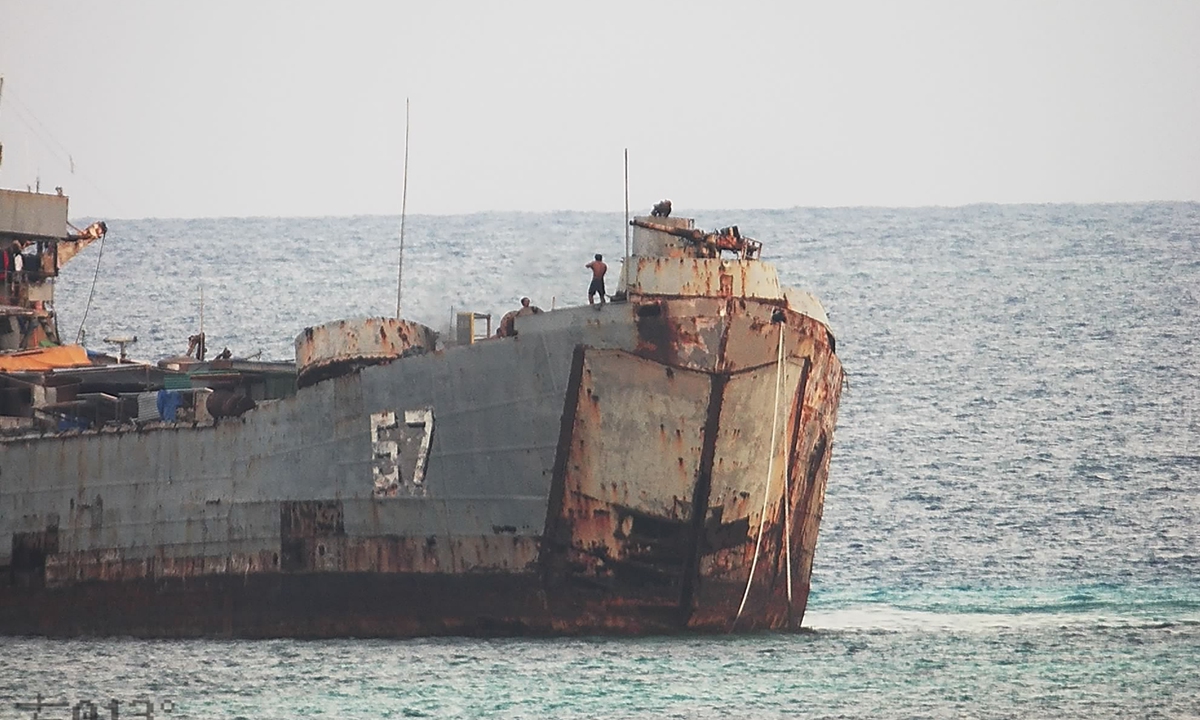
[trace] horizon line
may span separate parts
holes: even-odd
[[[1165,205],[1200,205],[1200,200],[1153,200],[1103,201],[1040,201],[1006,202],[984,201],[950,204],[896,205],[873,204],[841,205],[796,205],[788,207],[758,207],[744,208],[726,207],[687,209],[687,213],[754,212],[784,212],[800,210],[930,210],[963,209],[977,207],[1045,207],[1049,206],[1082,207]],[[153,220],[176,221],[209,220],[332,219],[375,218],[400,218],[400,212],[390,213],[308,214],[286,215],[279,214],[186,216],[179,215],[128,217],[91,215],[87,214],[76,216],[77,219],[103,219],[107,221],[130,221]],[[623,209],[603,210],[558,209],[550,210],[506,210],[489,209],[469,211],[408,213],[409,217],[429,217],[433,218],[466,217],[482,215],[551,215],[561,213],[584,215],[624,215]]]

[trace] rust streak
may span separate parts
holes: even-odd
[[[686,562],[680,599],[681,625],[685,626],[692,612],[692,606],[699,577],[701,548],[705,537],[705,521],[707,514],[723,396],[728,377],[723,375],[713,375],[703,439],[700,462],[692,502],[692,537]]]
[[[543,572],[548,579],[555,558],[565,551],[570,542],[569,533],[562,516],[565,490],[565,483],[571,451],[580,388],[582,384],[585,353],[587,346],[577,345],[574,352],[571,369],[564,398],[562,417],[547,507],[547,513],[543,535]]]

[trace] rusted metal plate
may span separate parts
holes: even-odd
[[[421,324],[396,318],[382,317],[336,321],[304,329],[295,339],[298,384],[302,387],[354,369],[397,359],[417,353],[434,351],[438,335],[433,330]]]
[[[824,326],[829,327],[829,320],[825,309],[816,296],[809,292],[792,288],[784,288],[784,293],[789,308],[796,312],[811,318]]]
[[[307,570],[325,570],[336,569],[338,565],[336,551],[340,546],[331,540],[345,536],[343,507],[340,501],[287,501],[280,503],[280,566],[284,571]]]
[[[814,319],[783,308],[776,304],[740,298],[660,298],[640,297],[633,300],[637,354],[672,366],[713,373],[734,373],[773,363],[776,357],[779,328],[773,317],[781,312],[788,329],[785,335],[785,353],[791,357],[807,357],[818,351],[818,346],[827,346],[830,336],[826,328]]]
[[[493,534],[467,537],[410,536],[390,535],[371,537],[349,537],[307,538],[298,544],[305,562],[302,566],[284,567],[284,571],[345,573],[366,572],[393,574],[457,574],[477,572],[531,572],[536,567],[540,543],[536,537]]]
[[[636,329],[636,354],[666,365],[704,372],[718,371],[727,332],[727,322],[724,317],[727,302],[710,298],[658,299],[639,298],[635,300],[634,321]]]
[[[772,316],[782,316],[784,327],[784,355],[791,358],[808,358],[814,353],[814,343],[825,343],[826,330],[810,318],[771,305],[738,299],[731,301],[725,316],[727,321],[727,339],[720,362],[720,370],[733,373],[776,363],[780,325]]]
[[[731,297],[782,300],[783,294],[774,267],[760,261],[708,258],[676,257],[632,257],[631,268],[625,275],[628,293],[632,296],[707,297]]]
[[[774,452],[771,446],[772,410],[776,397],[776,367],[768,366],[730,377],[725,393],[708,504],[710,516],[719,517],[724,525],[737,528],[745,533],[740,539],[732,537],[732,529],[722,538],[724,547],[710,545],[700,559],[697,622],[703,622],[711,611],[728,604],[728,598],[714,597],[709,591],[714,584],[745,584],[753,560],[757,536],[763,523],[764,540],[761,546],[756,599],[771,594],[766,588],[773,587],[777,580],[774,574],[763,571],[773,567],[780,543],[780,509],[783,496],[789,433],[797,388],[805,374],[804,365],[784,362]],[[767,507],[763,515],[764,493]]]
[[[731,616],[720,614],[723,607],[740,602],[754,558],[755,541],[761,525],[763,538],[746,608],[737,629],[797,627],[805,610],[826,485],[837,402],[842,380],[841,365],[824,344],[812,343],[813,355],[788,360],[784,377],[779,438],[766,514],[762,515],[763,493],[767,490],[765,464],[732,457],[714,471],[714,489],[709,514],[719,509],[724,518],[745,517],[745,543],[714,549],[700,560],[700,589],[691,622],[694,627],[709,627],[724,621],[732,628]],[[725,434],[730,425],[725,419],[748,414],[739,410],[734,395],[721,415],[724,448],[736,440]],[[760,383],[773,381],[773,368],[764,368],[733,377],[731,383],[758,377]],[[786,563],[790,550],[792,601],[788,602],[788,569]],[[785,495],[784,472],[788,479]],[[790,525],[790,537],[784,530]]]
[[[58,552],[58,529],[56,525],[40,531],[22,532],[13,533],[11,537],[11,553],[8,565],[12,582],[20,586],[37,585],[44,582],[45,570],[48,558]]]
[[[696,525],[692,505],[706,431],[711,380],[707,374],[670,367],[620,350],[578,349],[562,429],[546,532],[546,548],[542,564],[555,625],[558,632],[601,627],[607,632],[640,632],[679,626],[680,599],[686,583]]]
[[[40,585],[43,579],[48,586],[59,587],[86,581],[109,581],[148,578],[183,578],[217,574],[232,574],[316,572],[333,573],[373,572],[399,574],[409,573],[532,572],[538,558],[539,542],[536,537],[496,534],[483,536],[446,538],[391,535],[372,537],[348,537],[344,534],[319,532],[307,534],[289,534],[281,538],[279,550],[206,556],[171,557],[163,547],[149,557],[129,556],[123,549],[65,552],[54,552],[54,534],[21,537],[11,570],[28,577],[28,584]]]
[[[709,502],[709,508],[720,508],[725,521],[751,516],[750,528],[756,530],[770,467],[772,475],[769,479],[772,492],[767,503],[775,504],[781,495],[788,447],[786,432],[792,412],[797,387],[804,373],[804,366],[785,361],[779,403],[780,407],[773,462],[771,452],[772,408],[776,400],[776,367],[772,365],[732,376],[727,382],[722,405]]]
[[[579,397],[571,479],[575,491],[607,503],[628,507],[653,515],[679,520],[690,518],[690,493],[697,467],[704,423],[709,381],[703,374],[673,369],[622,351],[591,350],[585,354],[584,375]]]
[[[591,350],[584,355],[565,469],[563,500],[557,520],[560,531],[569,539],[573,576],[590,582],[639,587],[665,593],[669,602],[677,602],[691,533],[693,491],[699,467],[710,383],[708,375],[673,368],[621,351]]]

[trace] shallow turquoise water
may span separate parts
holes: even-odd
[[[812,613],[817,630],[796,634],[644,639],[337,641],[233,641],[155,642],[123,640],[52,642],[22,638],[7,645],[0,677],[18,678],[17,698],[41,688],[74,699],[133,699],[144,694],[173,702],[172,717],[598,717],[1010,717],[1015,714],[1062,717],[1188,717],[1200,710],[1195,653],[1200,644],[1200,613],[1194,602],[1158,598],[1133,613],[1059,597],[1056,611],[956,612],[907,609],[872,602]],[[1192,620],[1163,620],[1189,614]]]
[[[0,640],[0,717],[27,717],[11,707],[40,693],[72,699],[170,698],[177,717],[1016,717],[1200,717],[1200,204],[1152,204],[705,212],[701,226],[736,224],[759,240],[787,283],[815,290],[828,308],[847,376],[804,634],[641,639],[193,642]],[[348,316],[391,313],[395,306],[396,218],[111,221],[87,335],[138,334],[137,354],[152,357],[181,352],[198,322],[199,284],[204,283],[209,347],[288,358],[293,337],[305,325]],[[587,260],[597,251],[619,259],[623,234],[616,214],[506,214],[408,219],[405,313],[440,327],[453,307],[503,313],[526,294],[542,307],[585,300]],[[94,248],[68,267],[58,297],[66,333],[73,337],[93,274]]]

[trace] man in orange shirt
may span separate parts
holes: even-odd
[[[606,302],[606,298],[604,282],[604,277],[607,270],[607,265],[602,260],[602,254],[596,254],[594,261],[588,263],[584,266],[592,271],[593,277],[588,290],[588,297],[590,305],[595,303],[594,297],[598,292],[600,299],[601,306]]]

